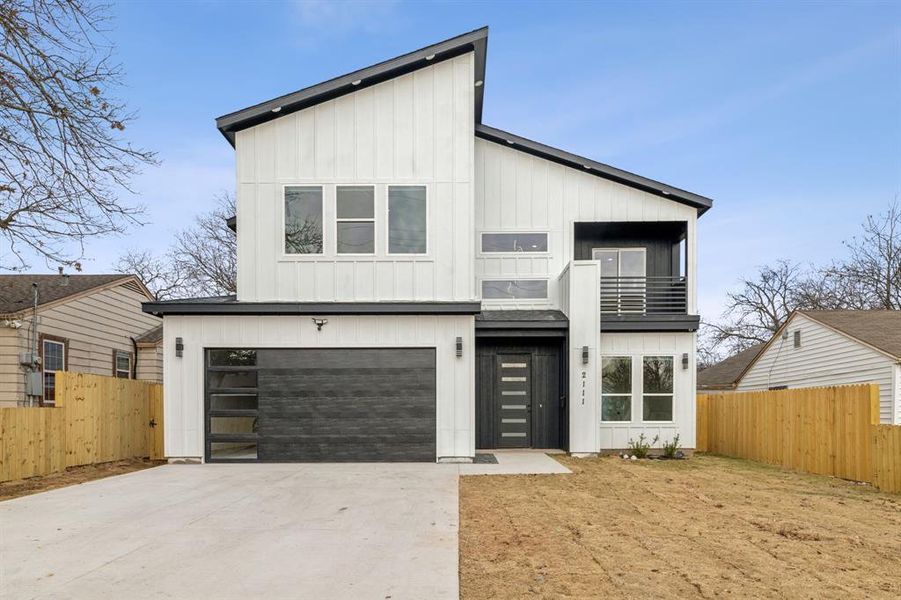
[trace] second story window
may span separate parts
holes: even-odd
[[[375,254],[375,223],[374,190],[373,186],[336,186],[336,226],[337,254]]]
[[[322,188],[317,186],[285,186],[284,191],[284,220],[285,228],[284,232],[285,254],[323,254],[323,197]]]
[[[482,233],[481,240],[481,252],[486,253],[546,253],[548,249],[548,234],[539,232],[521,232],[519,233]]]
[[[388,186],[388,254],[427,254],[427,202],[425,186]]]

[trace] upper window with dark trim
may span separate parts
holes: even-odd
[[[542,279],[522,280],[482,280],[482,299],[510,299],[514,300],[529,299],[546,299],[548,296],[548,284],[547,280]]]
[[[548,249],[548,233],[518,232],[516,233],[481,233],[481,253],[546,253]]]
[[[426,186],[388,186],[388,254],[426,254],[428,250],[428,216]]]
[[[131,379],[132,355],[130,352],[125,352],[116,350],[118,351],[114,351],[114,376],[119,378]]]
[[[373,186],[336,186],[336,248],[338,254],[375,254],[375,191]]]
[[[286,254],[323,254],[323,191],[321,186],[285,186],[284,191],[284,238]]]

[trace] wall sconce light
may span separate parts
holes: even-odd
[[[589,362],[589,348],[587,345],[582,347],[582,364],[586,366]]]
[[[321,331],[323,326],[327,324],[329,320],[325,319],[322,319],[312,318],[312,320],[316,326],[317,327],[317,331]]]
[[[686,371],[689,367],[689,357],[688,353],[683,353],[682,356],[682,368]]]
[[[184,346],[182,337],[176,337],[175,343],[176,357],[183,357]]]
[[[462,337],[457,336],[459,337],[456,337],[456,356],[458,357],[462,357],[463,355],[463,341]]]

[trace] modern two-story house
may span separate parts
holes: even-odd
[[[684,448],[695,446],[696,221],[713,203],[707,198],[482,124],[488,30],[484,28],[218,118],[217,127],[236,151],[237,192],[238,287],[237,296],[147,303],[144,310],[164,317],[165,445],[169,457],[224,461],[469,461],[480,448],[554,448],[585,455],[622,448],[641,434],[664,441],[679,435]]]

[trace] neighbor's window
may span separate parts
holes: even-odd
[[[632,357],[602,357],[602,406],[601,417],[602,421],[618,422],[631,421],[632,379]]]
[[[315,186],[286,186],[284,195],[285,211],[285,253],[290,254],[321,254],[323,250],[323,196],[321,187]]]
[[[388,250],[389,254],[425,254],[427,250],[427,207],[426,188],[422,186],[389,186],[388,197]]]
[[[337,186],[336,193],[336,208],[337,254],[375,254],[375,227],[374,186]]]
[[[131,378],[131,366],[132,356],[129,352],[116,351],[114,358],[114,376],[118,378],[124,378],[128,379]]]
[[[483,253],[543,253],[548,251],[548,233],[483,233],[481,239],[481,249]]]
[[[643,361],[643,386],[642,390],[643,410],[643,421],[673,421],[674,360],[672,356],[644,356]]]
[[[55,372],[65,370],[65,359],[66,347],[64,342],[45,339],[42,342],[42,363],[44,390],[43,401],[44,405],[55,406]]]
[[[546,299],[548,295],[548,284],[547,280],[484,280],[482,283],[482,299]]]

